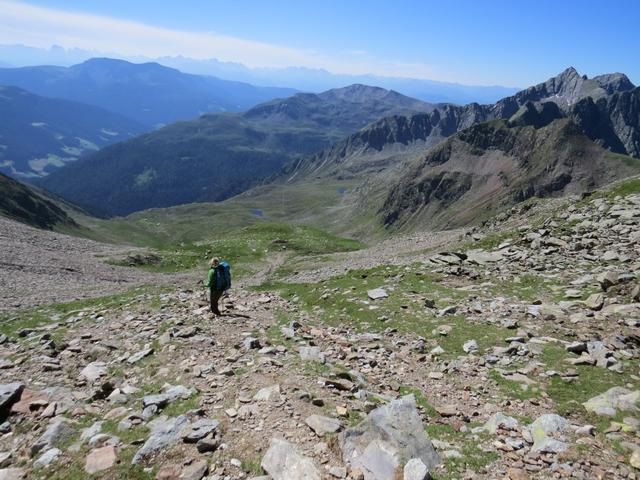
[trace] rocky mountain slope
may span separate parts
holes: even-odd
[[[477,479],[590,478],[634,479],[640,467],[640,379],[640,299],[639,272],[640,198],[636,180],[584,199],[573,198],[548,206],[543,202],[524,204],[463,237],[458,245],[448,236],[428,252],[420,241],[401,263],[387,261],[300,282],[290,278],[290,269],[272,272],[259,290],[245,288],[253,273],[236,283],[221,318],[209,319],[205,300],[189,280],[178,280],[165,288],[152,287],[118,296],[28,310],[13,309],[1,320],[0,408],[3,434],[0,438],[0,474],[9,478],[139,478],[317,480],[341,478],[371,480],[472,478]],[[332,261],[333,255],[303,258],[321,268]],[[396,252],[391,242],[382,248]]]
[[[365,237],[375,235],[380,227],[406,230],[435,227],[465,225],[485,219],[498,211],[532,196],[562,195],[570,192],[587,191],[611,181],[635,174],[640,163],[629,156],[634,154],[639,110],[634,102],[639,92],[623,74],[604,75],[590,79],[581,76],[572,68],[558,76],[491,105],[439,106],[429,113],[385,118],[371,124],[326,150],[286,165],[275,184],[301,190],[306,185],[334,187],[338,182],[344,194],[330,208],[335,223],[314,214],[316,220],[331,228]],[[256,192],[254,201],[269,204],[270,191]],[[350,226],[351,230],[339,230],[339,225]]]
[[[0,215],[36,227],[47,229],[63,226],[77,226],[76,222],[58,205],[36,190],[0,173]]]
[[[292,88],[258,87],[246,83],[223,80],[215,77],[185,74],[178,70],[155,63],[136,64],[120,60],[105,58],[95,58],[70,67],[44,66],[0,69],[0,84],[17,86],[43,96],[61,98],[100,107],[134,120],[148,129],[180,120],[188,120],[209,112],[232,111],[242,111],[262,102],[279,97],[286,97],[296,92]]]
[[[89,152],[94,152],[105,146],[131,138],[147,130],[142,124],[101,108],[66,100],[42,97],[16,87],[0,86],[0,165],[0,172],[22,178],[31,178],[45,175]]]
[[[640,157],[639,150],[640,89],[635,87],[624,74],[606,74],[589,79],[580,75],[575,69],[569,68],[557,76],[490,105],[470,104],[464,106],[448,105],[437,106],[430,112],[406,116],[398,116],[381,119],[352,135],[328,149],[313,156],[301,159],[285,168],[284,176],[299,178],[307,176],[348,176],[365,172],[370,162],[374,171],[398,163],[398,152],[406,153],[405,157],[434,146],[454,134],[478,123],[498,119],[508,119],[517,114],[521,108],[530,109],[537,105],[547,104],[547,109],[558,108],[551,117],[565,116],[571,118],[590,138],[613,152]]]
[[[257,182],[280,170],[282,165],[299,157],[309,155],[324,148],[381,116],[431,110],[431,105],[385,90],[360,85],[326,92],[320,95],[302,94],[258,106],[243,114],[227,114],[207,115],[191,122],[179,122],[159,130],[113,146],[81,160],[42,181],[44,187],[99,214],[122,215],[138,210],[197,202],[222,200],[249,188]]]
[[[462,131],[410,163],[400,176],[390,182],[388,193],[380,211],[385,225],[398,227],[404,224],[439,226],[459,226],[485,219],[502,209],[532,197],[557,196],[590,191],[613,181],[637,174],[640,170],[640,160],[613,154],[592,142],[572,120],[564,118],[553,120],[545,126],[541,126],[553,116],[539,120],[540,114],[526,120],[537,124],[538,128],[522,122],[525,115],[514,118],[514,122],[496,121],[479,124]]]

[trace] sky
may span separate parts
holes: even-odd
[[[543,81],[570,66],[589,76],[617,71],[626,73],[636,85],[640,83],[640,0],[443,0],[184,0],[180,1],[116,0],[32,0],[28,1],[0,0],[0,44],[20,44],[44,48],[54,45],[132,56],[158,57],[179,55],[199,59],[211,58],[242,63],[250,67],[282,67],[297,66],[325,69],[333,73],[366,74],[418,78],[477,85],[527,86]]]

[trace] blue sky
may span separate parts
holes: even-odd
[[[0,0],[0,43],[21,43],[41,47],[53,44],[132,55],[157,56],[181,54],[185,56],[236,61],[252,66],[300,66],[324,68],[335,73],[370,73],[450,81],[467,84],[526,86],[542,81],[571,65],[588,76],[615,71],[626,72],[635,84],[640,83],[640,0],[601,1],[583,0],[451,0],[397,0],[235,1],[201,0],[170,2],[139,0],[32,0],[28,2]]]

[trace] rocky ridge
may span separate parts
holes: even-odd
[[[449,137],[479,123],[521,115],[521,108],[554,108],[556,111],[551,118],[567,117],[573,120],[591,140],[614,152],[636,157],[640,157],[639,121],[640,117],[640,89],[635,87],[624,74],[617,73],[598,76],[591,79],[581,75],[573,68],[569,68],[557,76],[490,105],[471,104],[462,106],[448,104],[439,106],[430,112],[404,116],[397,115],[384,118],[364,128],[331,147],[312,156],[296,160],[283,170],[283,177],[291,181],[306,177],[342,176],[348,178],[366,171],[378,171],[382,167],[387,168],[400,161],[404,162],[413,155],[432,147]]]

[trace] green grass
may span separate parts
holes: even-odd
[[[135,448],[122,448],[118,450],[118,463],[111,468],[89,476],[84,470],[84,459],[87,452],[84,451],[69,458],[64,457],[52,467],[33,473],[33,478],[40,480],[86,480],[89,478],[97,480],[104,479],[150,480],[154,479],[158,468],[153,465],[149,472],[145,471],[145,466],[141,465],[132,465],[131,462],[136,450]]]
[[[191,411],[198,410],[200,407],[200,396],[195,395],[188,399],[174,402],[169,405],[162,410],[162,414],[170,417],[174,417],[185,414]]]
[[[616,386],[634,385],[635,390],[640,387],[640,383],[631,376],[640,369],[640,362],[636,359],[627,360],[623,374],[617,373],[601,367],[581,365],[574,366],[565,361],[565,359],[578,357],[559,346],[555,345],[547,345],[538,359],[549,367],[560,371],[570,368],[576,369],[578,377],[570,382],[558,377],[551,377],[546,389],[547,394],[553,399],[559,412],[564,415],[573,416],[583,416],[588,415],[593,418],[582,406],[584,402]]]
[[[401,386],[399,392],[401,396],[413,394],[417,405],[422,408],[425,414],[430,418],[434,418],[439,417],[439,415],[433,406],[430,405],[426,399],[423,393],[420,389],[407,386]],[[429,427],[427,427],[427,431],[429,434]],[[431,426],[436,424],[428,424]]]
[[[558,279],[548,278],[541,274],[527,273],[508,280],[498,280],[495,286],[490,289],[493,294],[517,299],[523,301],[545,300],[556,299],[557,294],[554,294],[554,290],[558,285]],[[563,290],[559,299],[564,298],[564,290]]]
[[[491,250],[495,249],[504,242],[513,240],[518,235],[516,231],[500,231],[502,232],[490,233],[483,238],[477,241],[472,241],[463,243],[460,248],[464,250],[471,249],[476,249]]]
[[[102,427],[102,433],[113,435],[118,437],[125,445],[137,441],[146,439],[149,433],[148,427],[143,425],[136,426],[128,430],[119,430],[118,425],[121,419],[117,419],[115,420],[104,420]]]
[[[489,372],[489,378],[496,382],[500,390],[506,398],[515,398],[519,400],[526,400],[532,398],[538,397],[540,394],[539,388],[529,385],[528,388],[523,388],[521,383],[504,378],[499,372],[493,370]]]
[[[440,275],[425,271],[418,264],[410,267],[385,266],[367,270],[354,270],[345,275],[313,284],[270,283],[260,288],[277,290],[286,298],[319,318],[323,323],[333,326],[348,326],[357,332],[369,333],[382,332],[389,327],[396,328],[403,333],[435,339],[445,350],[445,356],[455,356],[464,354],[462,347],[465,341],[474,338],[482,349],[504,344],[504,338],[512,334],[506,329],[489,324],[471,322],[461,315],[436,316],[437,310],[427,309],[424,305],[425,298],[434,299],[438,308],[457,304],[473,294],[460,289],[459,285],[449,284]],[[369,301],[366,290],[383,286],[387,288],[389,298],[376,301]],[[446,338],[433,333],[434,329],[443,324],[452,325],[452,330]]]
[[[248,458],[241,460],[241,468],[244,472],[259,476],[265,474],[262,468],[260,459]]]
[[[281,345],[289,349],[293,348],[295,342],[294,340],[285,338],[281,331],[282,327],[288,326],[292,319],[289,315],[282,310],[279,309],[274,312],[275,323],[268,328],[266,334],[268,339],[272,345]]]
[[[211,240],[177,244],[165,243],[157,246],[156,254],[159,258],[160,262],[153,262],[140,266],[147,270],[159,272],[172,272],[192,269],[198,267],[206,269],[209,259],[215,255],[231,263],[233,275],[237,277],[249,274],[256,263],[268,261],[267,257],[279,254],[314,255],[356,250],[362,248],[363,244],[355,240],[338,237],[312,227],[269,223],[260,223],[245,228],[233,230],[225,230],[223,236],[212,233]],[[128,265],[127,259],[116,263],[123,265]]]

